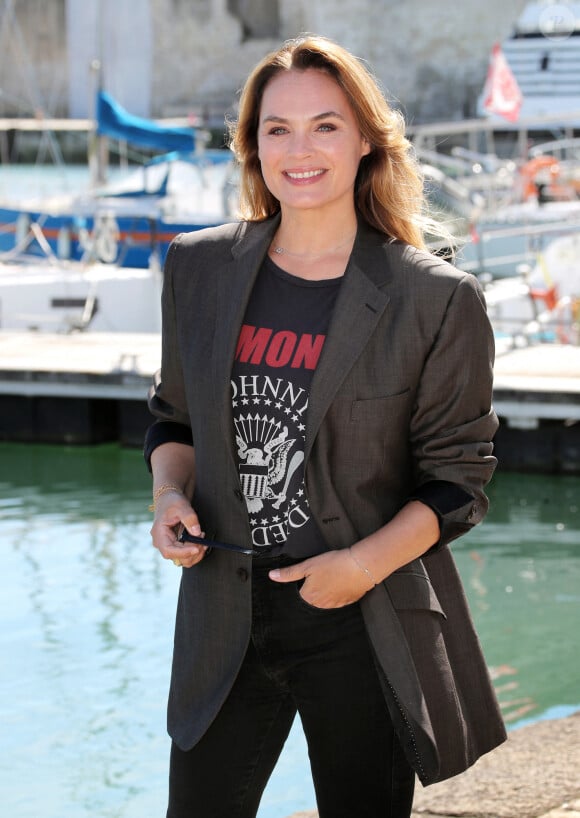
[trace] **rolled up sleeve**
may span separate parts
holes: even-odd
[[[436,338],[424,365],[411,424],[411,439],[416,485],[411,497],[428,505],[439,517],[441,535],[437,546],[445,544],[469,530],[484,518],[489,504],[484,489],[498,464],[493,452],[493,439],[499,423],[492,406],[494,349],[493,332],[487,316],[483,294],[475,277],[467,275],[459,280],[449,300]]]

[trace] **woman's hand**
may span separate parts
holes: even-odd
[[[319,608],[339,608],[357,601],[375,585],[369,577],[356,563],[347,548],[317,555],[295,565],[269,571],[269,575],[272,580],[279,582],[293,582],[305,579],[299,593],[306,603]]]
[[[155,517],[151,531],[153,544],[165,559],[171,560],[178,566],[189,568],[200,562],[204,557],[207,551],[207,547],[191,543],[177,543],[177,533],[181,523],[194,536],[204,537],[197,515],[186,498],[181,492],[172,490],[162,495],[155,503]]]
[[[356,601],[377,584],[403,566],[420,557],[439,541],[440,535],[439,518],[431,508],[416,499],[407,503],[388,523],[348,548],[325,552],[295,565],[271,571],[269,575],[272,580],[282,582],[305,580],[300,592],[303,599],[314,607],[327,608],[341,607]]]

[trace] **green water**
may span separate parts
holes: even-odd
[[[160,818],[164,815],[168,746],[164,723],[175,601],[180,572],[159,557],[150,544],[149,481],[140,452],[111,446],[86,449],[0,445],[0,608],[3,622],[0,634],[0,788],[3,814],[12,818]],[[455,544],[454,550],[509,727],[531,720],[560,716],[580,708],[579,638],[580,584],[580,478],[498,474],[490,490],[492,508],[485,524]],[[280,818],[314,806],[302,732],[296,725],[264,798],[259,818]]]

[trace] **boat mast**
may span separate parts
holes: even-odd
[[[93,59],[90,64],[89,101],[88,109],[91,126],[88,135],[88,162],[90,174],[90,184],[93,189],[106,183],[108,160],[108,142],[107,138],[98,134],[97,97],[102,89],[102,70],[103,48],[103,16],[100,0],[98,0],[96,17],[97,27],[97,46],[98,56]]]

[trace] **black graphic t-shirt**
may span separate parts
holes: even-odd
[[[321,353],[342,278],[316,281],[305,280],[286,273],[267,257],[258,275],[240,332],[232,374],[232,404],[241,486],[247,503],[254,549],[269,555],[281,553],[296,557],[307,557],[324,550],[322,539],[310,513],[304,485],[304,448],[310,384]]]

